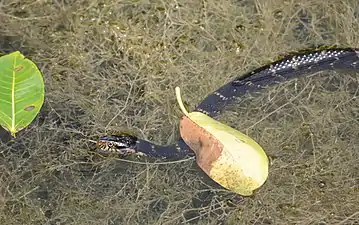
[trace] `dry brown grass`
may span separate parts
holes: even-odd
[[[179,136],[177,127],[179,115],[174,95],[174,86],[182,86],[183,96],[193,107],[209,93],[236,76],[264,64],[287,52],[320,44],[358,47],[359,5],[357,1],[290,1],[270,0],[244,1],[211,0],[203,1],[124,1],[59,1],[28,1],[8,0],[0,4],[0,51],[20,50],[39,65],[44,74],[46,85],[46,102],[39,117],[11,143],[0,143],[0,224],[175,224],[359,224],[358,160],[359,156],[359,121],[358,76],[354,74],[328,72],[269,88],[246,98],[226,111],[219,119],[249,134],[261,144],[272,158],[269,180],[255,196],[233,204],[229,202],[234,196],[212,184],[192,161],[163,165],[126,163],[112,157],[103,158],[89,151],[88,140],[109,132],[130,131],[141,137],[162,144],[172,143]]]

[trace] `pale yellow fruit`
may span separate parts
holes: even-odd
[[[198,112],[188,113],[183,106],[178,87],[176,89],[177,98],[181,108],[185,115],[181,120],[180,125],[180,130],[181,136],[186,143],[196,154],[196,159],[197,163],[208,176],[225,188],[244,196],[251,196],[253,192],[264,184],[268,176],[269,164],[268,158],[262,147],[250,137],[233,128],[226,125],[202,113]]]

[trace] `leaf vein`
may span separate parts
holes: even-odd
[[[5,100],[0,98],[0,101],[5,102],[3,103],[11,104],[11,102]]]

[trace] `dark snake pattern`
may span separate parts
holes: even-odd
[[[221,87],[205,98],[194,110],[204,113],[211,117],[215,117],[221,113],[225,106],[236,100],[240,100],[245,94],[257,91],[269,86],[287,81],[292,79],[322,71],[331,70],[342,70],[355,71],[359,72],[359,48],[329,48],[325,49],[310,51],[305,51],[287,56],[270,64],[263,66],[237,78]],[[160,158],[181,158],[194,155],[193,151],[188,147],[182,139],[178,140],[175,144],[164,146],[157,145],[128,134],[121,134],[119,135],[112,135],[101,137],[99,142],[103,152],[116,152],[122,155],[135,154],[142,154],[153,157]]]

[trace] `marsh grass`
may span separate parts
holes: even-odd
[[[99,1],[19,1],[11,0],[0,3],[0,51],[5,52],[20,50],[39,65],[46,81],[46,102],[38,118],[12,142],[0,142],[0,224],[254,224],[358,224],[359,218],[358,162],[359,128],[358,75],[345,72],[327,72],[285,83],[247,96],[231,107],[217,119],[249,134],[262,145],[271,157],[270,180],[251,198],[241,199],[213,184],[198,168],[193,160],[167,164],[150,164],[138,159],[135,163],[124,162],[113,156],[100,156],[93,152],[90,140],[107,133],[126,131],[159,144],[171,144],[178,138],[178,119],[181,114],[175,101],[174,86],[182,87],[183,97],[193,109],[206,95],[235,77],[295,50],[323,44],[358,47],[358,1],[281,1],[277,0],[237,1],[152,1],[116,1],[104,3]],[[10,138],[2,131],[2,141]]]

